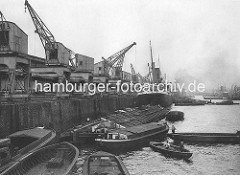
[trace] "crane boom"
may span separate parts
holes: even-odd
[[[132,44],[121,50],[111,56],[106,59],[103,58],[104,62],[105,71],[106,71],[108,75],[111,68],[115,68],[116,70],[116,72],[120,73],[122,72],[122,68],[126,52],[127,53],[135,44],[136,46],[136,42],[133,42]]]
[[[6,20],[4,16],[0,10],[0,15],[1,23],[2,25],[3,23],[3,21],[7,21]],[[2,30],[5,28],[3,27],[5,26],[1,25],[0,28]]]
[[[121,56],[125,55],[127,51],[128,52],[135,44],[136,46],[136,42],[133,42],[132,44],[121,50],[111,56],[106,59],[106,60],[110,62]]]
[[[25,0],[25,12],[27,7],[30,14],[35,27],[37,29],[34,31],[38,34],[45,51],[47,65],[48,64],[58,65],[61,64],[69,66],[69,61],[70,63],[70,65],[74,70],[76,67],[73,61],[75,56],[74,52],[71,50],[67,48],[62,44],[57,42],[56,41],[54,36],[48,28],[44,23],[36,12],[28,2],[29,1]],[[61,58],[67,56],[65,55],[64,55],[64,51],[67,52],[68,58],[68,60],[64,60]],[[60,48],[63,55],[62,56],[58,55],[60,54],[58,50],[59,50]]]
[[[30,14],[33,22],[36,29],[35,32],[38,33],[40,39],[43,46],[44,47],[47,61],[49,60],[49,55],[51,54],[47,54],[47,52],[52,53],[57,49],[54,43],[56,43],[55,37],[53,35],[46,25],[44,23],[36,12],[28,2],[29,1],[25,0],[25,12],[27,7]]]

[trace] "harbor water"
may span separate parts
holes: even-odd
[[[192,158],[188,161],[172,158],[168,158],[157,152],[152,151],[151,147],[145,147],[139,150],[129,152],[119,155],[129,171],[131,175],[184,175],[188,174],[199,175],[238,175],[240,172],[240,144],[231,145],[233,144],[226,145],[222,144],[189,144],[185,143],[185,147],[190,150],[193,154]],[[203,106],[175,106],[171,109],[185,112],[184,121],[175,122],[176,132],[216,132],[235,133],[237,129],[240,130],[240,105],[207,105]],[[168,123],[171,129],[172,123]]]

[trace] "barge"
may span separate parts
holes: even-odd
[[[148,145],[150,141],[157,139],[158,140],[163,140],[166,136],[169,130],[169,127],[166,122],[152,122],[154,123],[150,123],[131,127],[121,129],[113,130],[107,133],[106,138],[102,138],[96,139],[96,141],[100,147],[102,149],[111,152],[117,152],[128,151],[132,150]]]

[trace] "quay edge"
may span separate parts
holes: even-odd
[[[66,99],[39,100],[31,100],[23,102],[20,101],[16,102],[8,102],[0,103],[0,138],[4,138],[14,132],[28,128],[31,128],[37,126],[53,126],[56,131],[61,133],[70,128],[74,126],[78,125],[87,121],[87,119],[94,120],[98,118],[103,114],[111,113],[118,109],[123,109],[129,107],[133,107],[146,104],[152,104],[156,105],[159,104],[164,107],[171,106],[172,100],[170,96],[162,94],[158,94],[150,97],[146,96],[139,97],[135,95],[105,95],[101,96],[97,95],[88,97],[77,97],[77,96]]]

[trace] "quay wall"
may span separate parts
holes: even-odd
[[[143,99],[139,100],[136,96],[128,95],[105,95],[103,96],[97,96],[76,98],[76,97],[68,99],[41,100],[36,100],[38,101],[31,100],[24,102],[10,102],[0,103],[0,138],[6,137],[8,135],[16,131],[37,126],[53,126],[56,131],[61,132],[74,126],[82,123],[87,121],[87,117],[91,120],[97,119],[102,115],[106,115],[118,109],[123,109],[127,107],[133,107],[142,104],[138,101],[144,101]],[[158,98],[159,103],[163,106],[167,106],[171,105],[171,98],[162,96],[164,97]]]

